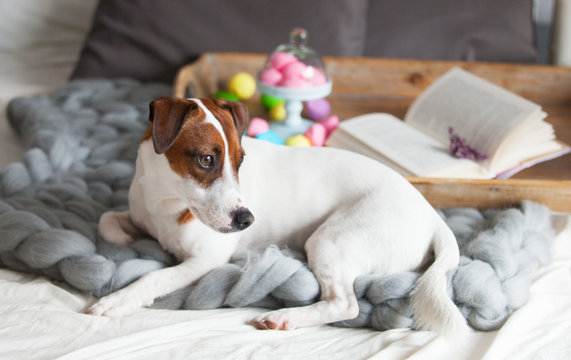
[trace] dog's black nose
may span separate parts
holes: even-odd
[[[244,208],[240,208],[236,210],[235,210],[233,214],[232,228],[238,230],[243,230],[250,226],[254,221],[254,217],[253,215],[248,209]]]

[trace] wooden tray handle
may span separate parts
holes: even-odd
[[[202,55],[196,62],[182,67],[178,72],[173,87],[173,96],[185,98],[192,97],[207,97],[216,91],[216,84],[213,76],[208,76],[208,72],[212,72],[212,68],[209,57],[208,55]],[[208,81],[209,78],[213,81]]]

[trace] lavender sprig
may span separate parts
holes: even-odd
[[[461,137],[453,132],[453,127],[449,127],[448,131],[450,136],[450,146],[449,146],[451,154],[455,156],[455,157],[468,159],[476,161],[481,161],[486,159],[487,155],[481,153],[471,147],[466,143],[466,139]]]

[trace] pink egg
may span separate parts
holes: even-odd
[[[270,61],[271,66],[277,70],[280,70],[287,65],[293,62],[298,62],[297,58],[293,55],[283,52],[276,52],[271,56]]]
[[[300,78],[286,78],[279,83],[278,82],[278,86],[289,88],[298,88],[298,89],[311,87],[311,84],[307,81]]]
[[[327,84],[327,78],[324,73],[320,70],[318,69],[314,69],[314,73],[312,79],[311,77],[311,82],[313,86],[320,86],[325,84],[326,82]]]
[[[269,126],[268,122],[264,119],[257,117],[255,117],[250,120],[250,123],[247,129],[246,134],[251,137],[255,137],[259,134],[263,133],[269,130]]]
[[[268,68],[263,71],[260,76],[260,81],[268,85],[274,86],[278,84],[283,78],[283,76],[281,72],[273,68]]]
[[[309,139],[312,146],[323,146],[325,142],[326,136],[326,131],[325,127],[321,124],[320,123],[316,123],[311,126],[311,127],[307,129],[304,135]]]
[[[284,77],[284,78],[288,79],[299,78],[303,78],[303,74],[307,67],[308,66],[303,63],[298,61],[291,63],[287,65],[281,70]]]
[[[325,127],[326,133],[326,137],[328,137],[339,125],[339,120],[338,116],[334,115],[331,115],[322,120],[319,124],[320,124]]]

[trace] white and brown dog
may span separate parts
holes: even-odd
[[[293,329],[355,318],[359,310],[353,287],[355,278],[364,274],[387,274],[428,268],[415,284],[412,300],[415,321],[421,328],[450,333],[465,329],[465,320],[447,294],[447,272],[458,265],[459,253],[454,235],[436,212],[416,189],[396,172],[369,158],[337,149],[284,147],[249,138],[240,139],[248,123],[248,111],[241,103],[201,99],[178,99],[165,97],[154,100],[150,106],[150,125],[140,144],[135,174],[129,193],[129,211],[104,213],[99,226],[102,236],[112,243],[129,244],[140,231],[150,234],[181,261],[179,265],[151,272],[125,288],[101,299],[87,311],[91,315],[126,316],[138,308],[152,304],[156,298],[191,284],[211,270],[228,262],[233,254],[244,249],[262,250],[272,244],[304,250],[309,266],[321,285],[321,300],[311,305],[268,312],[253,319],[252,323],[260,329]]]

